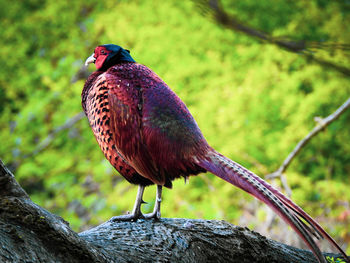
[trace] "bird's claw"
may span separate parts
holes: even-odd
[[[112,218],[109,220],[114,222],[119,221],[131,221],[135,222],[139,219],[145,219],[145,216],[141,213],[137,214],[129,214],[117,216],[112,217]]]
[[[161,216],[161,215],[160,211],[153,211],[152,213],[146,214],[144,216],[145,219],[151,219],[160,220]]]
[[[112,218],[109,220],[114,222],[119,221],[132,221],[136,222],[139,219],[153,219],[158,220],[162,217],[161,216],[160,212],[156,211],[157,212],[154,212],[146,214],[142,214],[142,213],[138,215],[133,214],[129,214],[117,216],[112,217]]]

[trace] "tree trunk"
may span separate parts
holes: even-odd
[[[311,252],[299,249],[276,242],[246,228],[234,226],[224,221],[184,219],[139,220],[135,222],[116,222],[110,220],[90,230],[80,233],[75,233],[61,217],[54,215],[33,203],[11,173],[0,160],[0,262],[93,262],[234,262],[285,262],[296,263],[317,262]],[[335,257],[339,256],[334,254],[326,254]]]

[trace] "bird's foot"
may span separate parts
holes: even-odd
[[[161,197],[162,187],[160,186],[158,186],[157,191],[156,203],[155,204],[154,209],[152,213],[146,214],[144,215],[145,219],[149,219],[154,218],[152,219],[159,220],[161,217],[160,207],[161,201]]]
[[[112,217],[110,220],[115,222],[116,221],[137,221],[139,219],[145,219],[146,217],[141,213],[138,214],[132,213],[130,214],[129,214],[117,216]]]
[[[145,187],[141,185],[140,185],[138,189],[138,193],[137,196],[132,213],[124,215],[112,217],[110,221],[136,221],[139,219],[152,219],[159,220],[161,217],[160,208],[161,200],[162,186],[158,185],[157,187],[157,191],[156,200],[153,212],[148,214],[142,214],[141,209],[141,205],[145,203],[142,199],[143,192]]]
[[[153,219],[158,220],[161,218],[161,214],[159,210],[155,211],[151,212],[153,213],[142,214],[141,212],[137,214],[132,214],[134,213],[124,215],[116,216],[112,217],[110,220],[115,222],[116,221],[136,221],[139,219]]]
[[[159,220],[161,217],[160,211],[154,211],[151,213],[145,214],[143,215],[145,219],[152,219]]]

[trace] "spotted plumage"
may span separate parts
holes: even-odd
[[[124,176],[129,182],[140,185],[134,208],[132,214],[114,218],[118,220],[134,220],[141,217],[152,218],[159,218],[162,186],[171,187],[174,179],[181,177],[186,177],[208,171],[249,193],[268,205],[294,229],[314,253],[320,263],[326,262],[313,237],[321,238],[325,237],[335,246],[349,263],[349,260],[344,252],[334,240],[323,230],[321,226],[299,207],[281,193],[259,177],[242,166],[222,155],[209,146],[188,109],[180,99],[152,70],[134,61],[127,50],[115,45],[103,45],[96,48],[93,55],[87,59],[87,63],[95,63],[98,70],[91,75],[86,82],[82,94],[82,104],[96,139],[105,156],[120,174]],[[157,184],[157,196],[154,211],[149,215],[142,215],[140,208],[144,187],[151,184]]]
[[[82,96],[82,104],[96,139],[100,147],[106,158],[120,174],[124,176],[130,183],[148,185],[152,184],[154,183],[138,174],[133,167],[128,164],[125,159],[116,148],[113,135],[111,131],[112,129],[110,124],[111,120],[111,115],[108,97],[108,88],[106,84],[106,80],[100,74],[104,72],[96,72],[90,76],[86,83]],[[91,83],[95,82],[99,84],[92,88]]]

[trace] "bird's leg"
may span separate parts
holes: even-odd
[[[144,217],[147,219],[153,218],[156,219],[160,219],[161,215],[160,211],[161,201],[162,191],[162,187],[161,185],[157,185],[157,187],[156,198],[153,212],[149,214],[145,214]]]
[[[137,194],[133,209],[131,214],[116,216],[111,219],[111,220],[116,221],[136,221],[136,220],[141,218],[145,218],[143,214],[141,212],[141,204],[145,203],[142,199],[145,187],[146,186],[140,185],[139,185]]]

